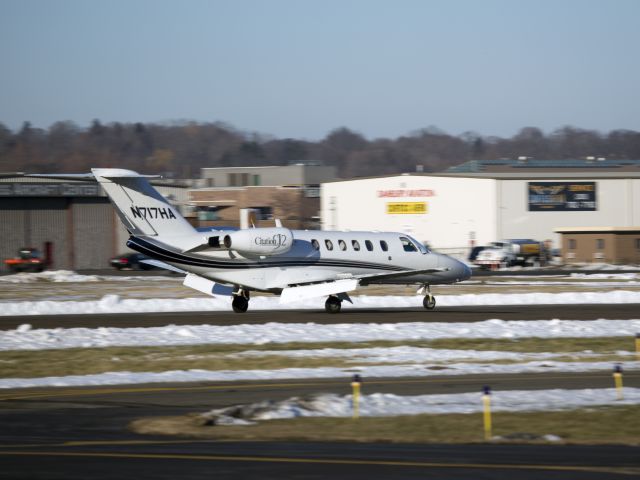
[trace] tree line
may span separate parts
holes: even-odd
[[[313,161],[336,166],[340,177],[345,178],[417,171],[417,166],[426,172],[437,172],[466,161],[526,157],[557,160],[583,158],[589,156],[623,159],[640,159],[640,132],[629,130],[614,130],[607,133],[567,126],[546,134],[538,128],[526,127],[510,138],[486,137],[470,131],[458,136],[450,135],[432,126],[394,139],[383,138],[368,140],[364,136],[345,127],[337,128],[319,142],[288,138],[280,139],[260,134],[243,132],[223,123],[186,122],[167,124],[143,123],[102,123],[95,119],[89,127],[82,128],[69,121],[56,122],[47,129],[35,128],[27,121],[15,132],[0,123],[0,172],[59,173],[84,172],[93,167],[121,167],[152,174],[158,173],[179,178],[197,178],[201,167],[283,165],[304,161]]]

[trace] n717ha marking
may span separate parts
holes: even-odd
[[[127,169],[92,169],[92,174],[64,175],[33,175],[47,178],[94,179],[98,181],[115,207],[119,217],[130,234],[127,246],[151,257],[146,262],[159,267],[185,274],[184,285],[210,295],[227,295],[232,297],[232,309],[239,313],[247,311],[251,292],[269,292],[280,296],[281,303],[285,303],[326,296],[325,308],[328,313],[339,313],[343,301],[352,301],[347,293],[360,287],[375,284],[420,284],[419,292],[425,295],[423,305],[428,311],[435,307],[435,298],[430,291],[430,285],[455,283],[470,278],[470,268],[454,258],[433,252],[407,234],[391,232],[355,232],[291,230],[282,226],[278,220],[273,228],[229,229],[194,229],[148,181],[156,176],[144,176]]]

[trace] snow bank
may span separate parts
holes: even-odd
[[[206,311],[231,311],[231,302],[229,297],[199,297],[180,299],[157,298],[153,299],[123,299],[117,295],[105,295],[102,299],[86,301],[42,301],[0,302],[0,316],[71,314],[129,313],[164,312]],[[539,304],[623,304],[640,303],[640,292],[634,291],[617,290],[606,292],[523,293],[509,294],[483,294],[437,295],[438,306],[526,305]],[[343,302],[343,308],[422,308],[423,296],[381,296],[353,295],[353,306],[347,302]],[[324,298],[287,304],[280,304],[278,297],[253,297],[250,303],[250,310],[317,309],[324,309]]]
[[[149,281],[170,281],[172,277],[162,276],[141,276],[89,275],[79,274],[73,271],[63,270],[57,270],[53,271],[47,271],[35,273],[31,272],[27,272],[9,275],[4,275],[0,276],[0,283],[19,284],[27,284],[39,282],[68,283],[90,283],[104,281],[123,281],[127,282],[134,281],[142,282]],[[182,276],[178,279],[182,282]]]
[[[624,400],[617,400],[616,389],[612,389],[550,390],[506,391],[495,391],[491,396],[492,412],[552,411],[558,411],[609,405],[636,405],[640,403],[640,389],[632,388],[624,389]],[[227,424],[246,424],[252,421],[309,417],[352,417],[352,395],[321,394],[304,398],[294,397],[280,402],[264,402],[213,410],[202,414],[208,418],[216,418],[216,423]],[[402,396],[391,394],[376,393],[361,396],[359,407],[360,417],[375,417],[426,414],[462,414],[481,413],[483,408],[482,395],[478,393]]]
[[[525,321],[491,319],[486,321],[469,323],[421,322],[406,322],[390,324],[342,324],[326,325],[311,323],[285,324],[278,323],[220,326],[209,325],[169,326],[145,328],[117,328],[113,327],[56,329],[32,329],[26,326],[21,326],[14,330],[0,331],[0,351],[73,348],[82,347],[87,348],[117,346],[152,346],[210,344],[258,344],[296,342],[355,342],[385,340],[430,340],[444,338],[505,338],[509,339],[531,337],[546,338],[634,336],[640,331],[640,319],[628,320],[614,320],[602,319],[589,321],[571,320],[547,320]]]
[[[355,366],[347,368],[328,367],[312,368],[292,368],[273,370],[263,370],[209,371],[200,369],[159,372],[131,372],[125,371],[88,375],[80,375],[57,377],[0,379],[0,389],[43,387],[56,387],[98,385],[140,384],[149,383],[251,381],[266,381],[296,379],[331,378],[343,378],[347,388],[353,374],[358,373],[364,378],[366,387],[366,379],[378,377],[431,377],[441,375],[458,375],[481,374],[499,375],[504,374],[606,371],[612,371],[612,362],[570,362],[536,361],[519,364],[483,364],[453,363],[433,365],[423,364],[379,366]],[[625,370],[640,369],[640,361],[624,363]]]

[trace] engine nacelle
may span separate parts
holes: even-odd
[[[241,254],[256,255],[275,255],[285,253],[291,249],[293,242],[293,235],[290,229],[277,227],[275,228],[254,228],[235,231],[231,232],[224,236],[223,244],[225,248],[236,251]]]

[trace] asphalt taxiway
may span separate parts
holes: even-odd
[[[627,446],[572,446],[475,444],[467,445],[421,445],[318,442],[221,442],[138,435],[128,430],[128,423],[141,417],[179,415],[265,399],[275,400],[321,392],[349,393],[349,378],[269,382],[184,383],[70,388],[24,389],[0,391],[0,478],[93,479],[134,478],[146,479],[183,478],[321,478],[432,478],[613,479],[640,476],[640,448]],[[477,375],[450,377],[365,379],[364,392],[383,392],[407,395],[480,391],[483,385],[490,383],[494,390],[521,389],[610,387],[613,380],[608,372],[563,374]],[[640,387],[640,372],[625,374],[625,385]]]
[[[433,312],[420,308],[363,309],[345,308],[338,314],[328,314],[323,310],[283,310],[249,311],[242,314],[236,314],[231,311],[199,312],[176,312],[57,315],[0,316],[0,330],[14,329],[23,324],[30,324],[33,328],[118,327],[122,328],[163,326],[171,324],[176,325],[194,325],[207,324],[214,325],[259,324],[271,322],[286,323],[315,323],[319,324],[360,323],[437,322],[475,322],[490,319],[515,320],[533,320],[556,319],[570,320],[621,319],[640,319],[640,304],[580,304],[576,305],[540,305],[437,307]]]

